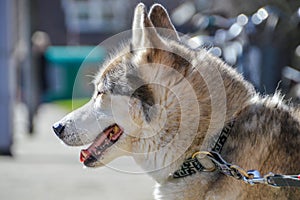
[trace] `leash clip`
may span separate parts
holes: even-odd
[[[222,173],[228,176],[229,176],[233,177],[237,179],[241,179],[244,177],[248,178],[248,176],[247,172],[240,167],[236,165],[231,165],[233,164],[228,163],[223,159],[219,153],[212,151],[210,152],[209,152],[208,156],[210,159],[215,165],[218,170]]]
[[[275,187],[277,187],[279,186],[275,184],[272,178],[272,177],[276,176],[271,172],[262,177],[259,172],[258,170],[250,170],[246,173],[248,174],[248,179],[247,177],[243,177],[243,180],[247,183],[251,185],[260,184],[264,184]]]
[[[260,172],[257,170],[249,170],[247,171],[248,177],[244,176],[243,179],[245,182],[251,185],[260,184],[266,184],[268,183],[266,177],[261,177]]]

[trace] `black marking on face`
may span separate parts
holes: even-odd
[[[107,73],[103,80],[104,86],[104,91],[108,91],[112,94],[117,95],[127,96],[139,99],[141,102],[144,115],[147,122],[150,122],[152,117],[150,116],[152,115],[150,111],[151,107],[155,104],[153,94],[149,86],[150,85],[145,84],[136,71],[133,66],[128,65],[126,68],[120,66],[116,66],[114,69]]]
[[[142,104],[142,107],[145,118],[147,122],[150,122],[152,117],[151,107],[155,104],[153,94],[148,85],[143,85],[137,89],[132,95],[134,97],[140,100]]]
[[[131,42],[129,45],[129,51],[132,55],[134,53],[133,46]]]

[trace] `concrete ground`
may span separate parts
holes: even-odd
[[[53,133],[51,129],[52,124],[66,114],[66,111],[52,104],[46,104],[41,106],[35,120],[36,133],[31,138],[26,132],[26,109],[21,105],[16,106],[15,119],[15,130],[13,152],[15,157],[0,157],[0,200],[48,200],[52,199],[59,200],[103,199],[108,200],[125,199],[136,200],[148,200],[153,199],[152,194],[154,183],[145,173],[132,173],[142,171],[130,158],[124,158],[116,160],[108,167],[93,169],[84,168],[79,161],[79,154],[80,148],[73,148],[63,145]]]

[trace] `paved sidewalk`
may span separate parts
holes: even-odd
[[[66,114],[66,111],[52,104],[46,104],[41,106],[35,121],[36,133],[32,138],[25,132],[26,122],[25,117],[26,109],[21,105],[17,106],[15,114],[15,136],[13,152],[15,156],[13,158],[5,157],[0,157],[0,200],[66,200],[96,199],[115,200],[120,199],[124,200],[128,199],[133,200],[148,200],[153,199],[152,196],[153,187],[155,183],[146,174],[135,174],[118,171],[110,168],[116,168],[127,171],[133,172],[142,170],[129,158],[123,158],[115,161],[108,167],[104,167],[96,169],[84,169],[79,161],[79,148],[73,148],[63,145],[52,132],[51,127],[52,124]]]

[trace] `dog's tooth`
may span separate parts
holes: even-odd
[[[116,124],[113,129],[114,133],[120,132],[119,131],[120,129],[119,128]]]
[[[82,150],[82,152],[81,152],[84,157],[88,156],[87,155],[87,150]]]
[[[84,162],[89,155],[89,151],[87,150],[81,150],[80,158],[80,162]]]

